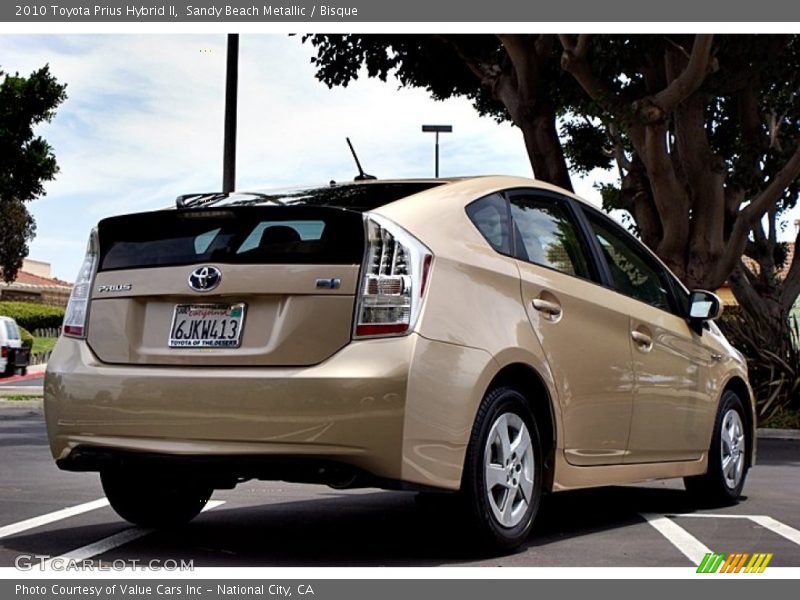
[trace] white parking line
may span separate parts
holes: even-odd
[[[71,507],[66,508],[53,512],[1,527],[0,528],[0,539],[31,529],[43,526],[57,521],[105,507],[109,504],[107,498],[101,498],[93,501]]]
[[[753,519],[760,518],[760,515],[733,514],[702,513],[671,513],[666,515],[670,518],[710,518],[733,519]]]
[[[736,519],[748,519],[798,545],[800,545],[800,531],[771,517],[763,515],[716,514],[710,513],[691,513],[687,514],[675,514],[667,516],[674,518],[713,518]]]
[[[796,544],[800,546],[800,531],[789,526],[768,516],[760,516],[756,517],[752,517],[751,520]]]
[[[712,551],[696,538],[665,515],[643,513],[640,515],[691,561],[698,566],[708,552]]]
[[[81,547],[56,557],[50,559],[45,562],[45,566],[50,566],[55,561],[73,560],[76,561],[85,560],[104,553],[152,533],[152,529],[134,527],[122,531],[93,543]],[[212,501],[207,503],[202,512],[218,507],[226,502],[224,501]]]
[[[93,557],[111,550],[145,536],[152,532],[152,529],[132,527],[93,543],[81,547],[56,557],[50,559],[45,562],[45,566],[50,566],[54,560],[58,561],[71,560],[79,561]]]

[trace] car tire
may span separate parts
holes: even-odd
[[[28,372],[28,371],[27,367],[24,367],[20,369],[20,375],[23,376],[27,376]]]
[[[735,392],[728,390],[723,394],[715,420],[711,443],[708,453],[708,470],[704,475],[684,477],[685,489],[704,504],[720,506],[734,504],[740,497],[748,471],[748,459],[752,442],[742,401]]]
[[[173,474],[162,474],[150,475],[143,471],[115,470],[100,472],[103,489],[110,504],[120,517],[136,525],[149,528],[159,529],[175,527],[186,524],[199,514],[206,505],[214,489],[205,484],[194,482]]]
[[[529,535],[540,501],[542,490],[542,455],[540,439],[535,420],[523,395],[510,387],[499,387],[489,391],[480,405],[466,454],[461,494],[469,518],[472,522],[484,547],[504,551],[510,550],[520,545]]]

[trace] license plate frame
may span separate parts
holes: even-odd
[[[167,346],[172,349],[233,349],[241,347],[242,335],[246,311],[246,303],[181,303],[174,306],[172,320],[168,335]]]

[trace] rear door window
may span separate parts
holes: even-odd
[[[674,307],[670,300],[670,287],[669,276],[639,245],[630,235],[604,218],[595,215],[593,211],[584,210],[588,221],[598,241],[612,276],[614,288],[618,292],[660,309],[678,314],[682,311],[678,305]]]
[[[596,281],[597,278],[580,232],[564,200],[556,197],[528,192],[519,192],[511,194],[510,201],[516,241],[515,254],[519,259],[562,272],[569,275]]]

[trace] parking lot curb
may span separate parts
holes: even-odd
[[[43,393],[43,388],[36,386],[19,386],[5,385],[0,387],[0,398],[10,395],[28,395],[36,397],[37,396],[41,397]]]
[[[46,371],[47,366],[46,362],[41,364],[27,366],[27,375],[14,375],[0,379],[0,385],[11,383],[18,381],[22,381],[39,378],[43,377]]]
[[[12,409],[14,408],[19,409],[26,409],[39,412],[43,411],[43,402],[42,398],[33,398],[29,400],[7,400],[0,396],[0,410],[7,408]]]
[[[794,429],[782,429],[761,428],[757,429],[757,439],[767,439],[790,440],[800,440],[800,430]]]

